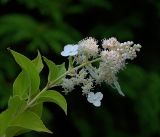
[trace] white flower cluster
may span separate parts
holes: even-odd
[[[133,59],[137,56],[136,52],[140,51],[141,45],[139,44],[135,44],[131,41],[121,43],[115,38],[114,37],[107,39],[102,40],[102,47],[101,47],[97,44],[97,40],[91,37],[82,40],[75,45],[66,45],[61,53],[62,56],[71,56],[73,59],[71,70],[69,67],[68,71],[73,73],[68,73],[67,78],[66,76],[63,80],[62,86],[63,88],[65,93],[71,92],[75,87],[76,85],[80,85],[81,86],[83,95],[86,95],[88,102],[93,104],[93,105],[98,107],[101,105],[101,101],[104,95],[100,92],[95,93],[91,92],[95,85],[102,84],[100,83],[105,82],[118,90],[119,94],[124,95],[120,88],[119,84],[118,84],[116,75],[119,71],[119,70],[123,69],[126,63],[127,58],[128,59],[132,60]],[[94,62],[98,62],[98,65],[94,66]]]
[[[79,45],[78,52],[79,55],[83,55],[87,57],[92,57],[90,56],[95,57],[98,55],[98,49],[97,40],[94,39],[90,37],[88,38],[87,38],[79,42],[78,45]]]

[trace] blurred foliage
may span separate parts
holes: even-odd
[[[85,99],[80,100],[79,96],[73,95],[67,97],[69,104],[69,116],[60,119],[61,111],[53,105],[46,105],[49,110],[44,112],[44,115],[47,115],[49,119],[44,120],[50,127],[57,130],[53,135],[61,137],[64,136],[74,137],[72,136],[87,137],[149,137],[160,136],[160,106],[160,76],[159,71],[160,67],[159,62],[159,50],[157,50],[157,46],[159,46],[160,28],[159,24],[160,14],[160,0],[140,0],[131,1],[123,0],[120,2],[117,0],[0,0],[0,70],[0,107],[2,111],[6,107],[7,101],[12,89],[11,85],[19,71],[13,60],[6,50],[7,46],[29,55],[36,54],[36,50],[38,49],[47,56],[51,56],[52,59],[60,63],[63,59],[58,55],[65,44],[74,43],[85,37],[90,36],[96,37],[98,39],[107,38],[113,36],[117,37],[121,41],[132,40],[140,43],[143,47],[138,57],[134,63],[142,67],[138,67],[135,65],[127,66],[127,69],[120,73],[119,81],[126,96],[125,98],[112,94],[114,91],[105,87],[100,88],[104,94],[103,106],[101,108],[97,109],[85,102]],[[46,136],[43,134],[28,133],[25,137]],[[54,112],[54,119],[51,118]]]

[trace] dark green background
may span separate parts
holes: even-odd
[[[99,40],[113,36],[118,38],[118,40],[122,41],[132,40],[136,43],[140,43],[142,47],[141,51],[136,59],[128,64],[125,70],[121,71],[119,75],[119,81],[123,91],[126,96],[122,97],[113,89],[105,85],[96,88],[95,91],[103,92],[104,96],[101,107],[97,108],[88,103],[85,97],[81,96],[81,92],[74,91],[66,97],[68,104],[68,115],[67,117],[59,107],[51,103],[46,103],[43,118],[47,126],[54,132],[53,135],[32,132],[21,137],[36,137],[40,136],[53,137],[160,137],[160,65],[159,61],[160,57],[159,45],[160,37],[160,0],[87,0],[0,0],[0,110],[3,111],[7,106],[8,97],[12,94],[12,86],[13,82],[20,70],[18,66],[14,61],[12,57],[6,48],[9,47],[31,58],[35,58],[38,48],[43,55],[51,59],[57,63],[62,63],[66,59],[60,56],[60,53],[64,45],[70,43],[75,43],[84,38],[90,36],[94,37]],[[47,67],[42,74],[42,86],[47,77]]]

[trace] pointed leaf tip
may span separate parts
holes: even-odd
[[[37,93],[38,89],[39,89],[40,81],[39,73],[38,73],[37,69],[30,59],[23,55],[15,51],[11,50],[10,50],[14,58],[17,63],[22,69],[23,70],[25,70],[28,74],[31,80],[31,93],[30,91],[31,95],[32,95],[36,93]]]
[[[41,132],[53,133],[51,132],[53,131],[51,131],[45,127],[45,126],[39,116],[34,113],[30,111],[26,111],[22,113],[11,122],[10,127],[12,126],[21,127],[27,129],[36,131]]]
[[[57,65],[52,61],[48,59],[45,57],[43,57],[43,58],[49,69],[48,82],[50,83],[54,83],[54,85],[59,84],[63,83],[62,82],[62,81],[61,77],[59,80],[59,77],[63,75],[63,73],[64,75],[66,71],[65,64],[65,63],[60,64],[62,65]]]

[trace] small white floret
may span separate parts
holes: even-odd
[[[101,101],[103,97],[103,94],[100,92],[95,93],[91,92],[89,92],[87,96],[87,100],[88,102],[93,104],[93,105],[97,107],[101,106]]]
[[[63,51],[61,53],[62,56],[73,56],[78,54],[78,45],[75,45],[69,44],[65,46]]]

